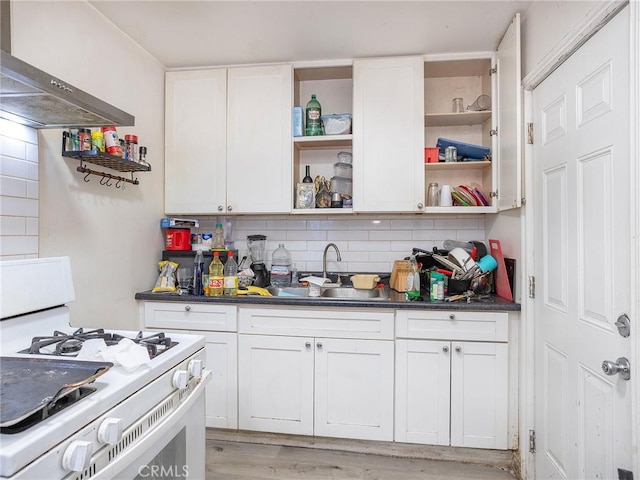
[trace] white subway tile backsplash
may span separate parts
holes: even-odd
[[[17,159],[26,160],[26,143],[18,139],[12,138],[2,135],[0,135],[0,155]]]
[[[10,177],[4,176],[0,176],[0,193],[2,196],[21,197],[27,197],[27,181],[21,178]]]
[[[411,238],[411,230],[372,230],[369,235],[370,240],[374,241],[377,240],[392,240]]]
[[[286,232],[286,236],[287,240],[327,240],[327,231],[321,230],[290,230]]]
[[[2,216],[0,219],[0,235],[5,236],[14,236],[25,235],[27,232],[26,219],[23,217],[12,217]]]
[[[3,196],[0,205],[0,215],[5,216],[13,216],[34,217],[38,216],[38,199],[31,199],[15,197],[7,197]]]
[[[35,236],[39,235],[39,218],[26,218],[26,235],[31,235]]]
[[[2,252],[2,256],[7,255],[19,255],[38,254],[38,236],[0,236],[0,252]]]
[[[27,180],[26,183],[27,189],[26,196],[27,198],[38,199],[39,197],[39,184],[37,181]]]
[[[343,241],[348,240],[354,241],[356,240],[365,241],[369,240],[370,231],[362,230],[361,231],[355,230],[342,230],[338,231],[333,231],[327,232],[327,240],[335,243],[339,241]]]
[[[22,141],[26,143],[36,144],[38,143],[37,130],[20,124],[3,119],[0,119],[0,131],[2,136]]]

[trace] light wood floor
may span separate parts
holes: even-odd
[[[239,441],[235,439],[222,439],[208,431],[206,469],[206,480],[255,480],[272,479],[285,480],[308,479],[312,480],[320,479],[407,480],[419,479],[436,480],[512,480],[516,478],[507,468],[494,465],[413,458],[401,458],[384,455],[353,452],[303,446],[279,445],[261,443],[262,439],[257,439],[260,443],[249,442],[245,437]]]

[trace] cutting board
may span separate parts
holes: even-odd
[[[497,269],[494,274],[495,278],[496,291],[497,295],[509,301],[513,301],[513,295],[512,295],[503,254],[500,241],[493,239],[488,239],[489,243],[491,255],[494,257],[497,263]]]

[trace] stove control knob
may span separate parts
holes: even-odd
[[[173,377],[173,383],[174,387],[183,390],[187,388],[188,384],[189,376],[189,371],[180,369],[175,371]]]
[[[104,444],[115,445],[122,440],[122,435],[123,431],[122,426],[122,422],[120,418],[115,418],[111,417],[105,419],[101,424],[98,430],[98,440]]]
[[[89,467],[93,450],[93,442],[76,440],[72,442],[66,449],[63,455],[62,462],[63,468],[70,471],[81,472],[85,470]]]
[[[202,376],[203,364],[202,360],[194,359],[189,362],[188,366],[188,370],[192,377],[199,378]]]

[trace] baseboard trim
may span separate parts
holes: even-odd
[[[508,450],[496,450],[426,445],[403,443],[346,439],[246,431],[227,430],[214,428],[206,428],[207,440],[217,440],[244,443],[249,443],[343,451],[357,453],[381,455],[394,457],[463,462],[497,467],[506,470],[513,471],[514,461],[514,451]]]

